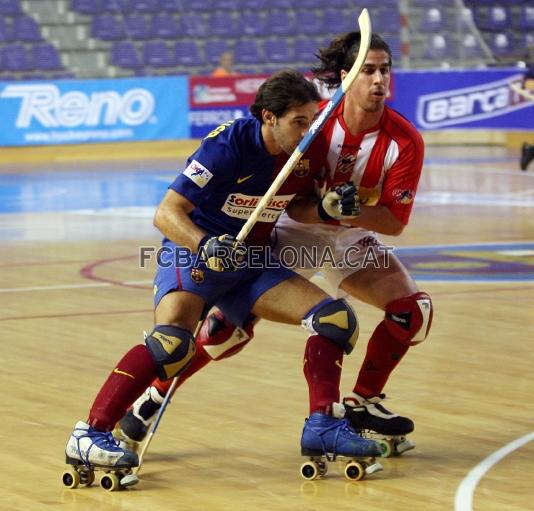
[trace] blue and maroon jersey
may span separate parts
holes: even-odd
[[[254,210],[289,157],[285,153],[275,156],[268,153],[264,146],[261,134],[261,124],[255,117],[247,117],[226,123],[218,127],[205,138],[196,152],[189,157],[185,169],[169,187],[184,196],[197,207],[190,214],[191,220],[200,228],[213,235],[227,234],[236,235]],[[245,240],[248,245],[269,245],[270,234],[278,218],[295,195],[306,195],[313,192],[313,177],[308,160],[302,160],[286,180]]]

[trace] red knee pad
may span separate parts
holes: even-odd
[[[197,349],[201,349],[213,360],[220,360],[231,357],[241,351],[245,346],[253,337],[253,324],[252,322],[244,328],[237,327],[229,322],[220,311],[216,311],[206,318],[196,339],[196,345]]]
[[[391,302],[386,306],[385,317],[385,324],[389,333],[395,337],[400,342],[410,345],[418,344],[426,339],[432,323],[433,311],[432,302],[429,295],[424,292],[419,292],[412,295],[395,300]]]

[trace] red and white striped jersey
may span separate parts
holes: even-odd
[[[392,213],[404,224],[408,223],[422,169],[424,153],[424,144],[421,136],[413,125],[396,111],[386,106],[378,125],[366,131],[353,135],[349,131],[342,116],[344,104],[344,100],[326,123],[322,131],[304,156],[305,159],[309,158],[313,166],[320,165],[324,170],[325,184],[328,188],[352,180],[358,187],[361,204],[370,206],[379,205],[387,206]]]

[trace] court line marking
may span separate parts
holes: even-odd
[[[496,464],[509,454],[518,449],[529,442],[534,440],[534,431],[509,443],[500,449],[494,452],[483,460],[469,472],[460,484],[455,495],[455,511],[472,511],[473,498],[476,487],[485,474]]]
[[[28,292],[31,291],[46,291],[53,290],[74,289],[93,288],[102,287],[109,287],[116,286],[116,283],[110,282],[97,282],[99,283],[75,284],[51,285],[45,286],[20,287],[18,288],[0,288],[0,293]],[[142,280],[140,281],[125,281],[120,283],[124,285],[143,285],[152,284],[153,280]]]

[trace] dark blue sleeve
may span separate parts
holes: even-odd
[[[223,138],[216,137],[204,139],[198,150],[187,160],[186,167],[182,173],[177,176],[175,181],[168,187],[184,196],[196,206],[200,206],[203,201],[209,200],[219,190],[224,189],[234,182],[238,173],[238,158],[228,141]]]

